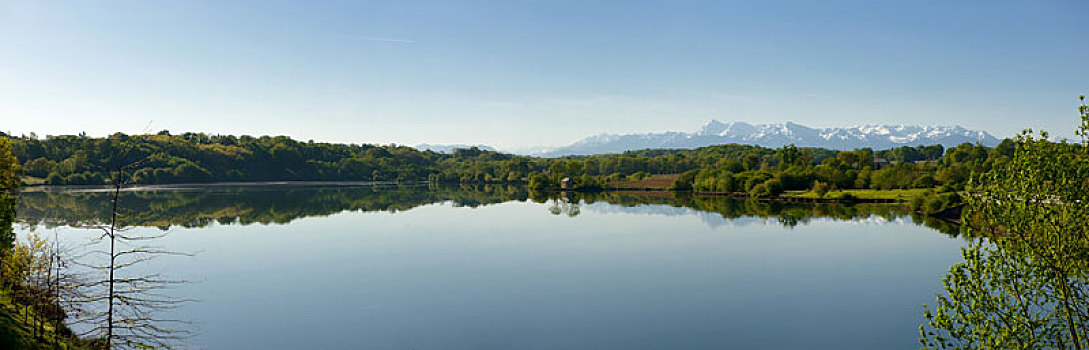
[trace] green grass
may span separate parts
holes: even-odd
[[[55,349],[56,345],[45,339],[54,339],[52,326],[46,325],[44,334],[39,337],[34,337],[34,328],[25,322],[27,312],[34,312],[22,306],[14,304],[6,291],[0,290],[0,349]],[[59,345],[61,349],[83,349],[88,347],[75,344],[82,342],[62,338]]]
[[[5,310],[0,310],[0,348],[7,349],[25,349],[30,348],[25,339],[23,329],[17,321],[13,318],[12,313],[8,311],[6,306],[1,306]]]
[[[919,196],[932,190],[930,189],[904,189],[882,190],[860,189],[852,189],[848,190],[837,190],[828,192],[824,198],[836,198],[845,194],[849,194],[859,199],[891,199],[907,201],[914,197]],[[781,195],[785,197],[806,198],[819,198],[816,193],[804,190],[798,191],[786,191]]]
[[[26,185],[41,185],[45,184],[45,179],[43,178],[34,177],[30,176],[23,176],[22,178],[22,182]]]
[[[25,324],[23,314],[24,308],[13,304],[5,291],[0,291],[0,348],[7,349],[31,349],[40,348],[33,339],[32,332],[29,326]]]

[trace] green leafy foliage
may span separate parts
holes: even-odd
[[[679,176],[675,180],[673,184],[670,189],[678,191],[687,190],[693,190],[693,183],[696,177],[699,172],[698,170],[690,170],[683,173]]]
[[[962,250],[964,262],[953,266],[942,282],[947,294],[937,296],[937,304],[923,312],[928,323],[920,328],[924,349],[1067,349],[1071,346],[1064,338],[1064,329],[1061,307],[1054,299],[1047,282],[1038,271],[1021,270],[1033,264],[1026,255],[1003,249],[995,249],[979,243]]]
[[[834,190],[859,189],[878,189],[882,190],[943,187],[943,193],[961,189],[972,174],[984,171],[996,163],[1008,159],[1003,150],[999,151],[976,145],[964,144],[948,150],[952,153],[943,155],[941,146],[902,147],[875,153],[897,159],[890,163],[877,162],[871,149],[863,149],[827,154],[823,152],[787,146],[778,150],[770,161],[778,161],[777,166],[744,166],[739,162],[725,162],[718,166],[701,168],[694,176],[692,186],[695,191],[708,192],[741,192],[762,196],[774,196],[775,190],[764,183],[770,179],[775,178],[784,191],[814,190],[815,184],[822,184],[824,193]],[[750,162],[755,158],[746,156],[742,159]]]
[[[973,172],[983,171],[998,158],[1007,158],[1009,142],[1001,152],[968,143],[943,152],[941,145],[904,147],[878,151],[867,149],[844,151],[788,146],[776,150],[756,146],[729,144],[686,150],[644,150],[613,154],[551,158],[534,158],[472,148],[458,149],[448,155],[396,145],[340,144],[296,141],[287,137],[216,135],[160,132],[151,136],[115,134],[105,138],[78,136],[23,137],[11,139],[13,151],[23,160],[23,173],[44,184],[100,185],[109,181],[111,164],[135,163],[130,181],[137,184],[157,184],[248,181],[381,181],[480,184],[528,184],[537,191],[558,191],[563,178],[571,179],[571,190],[592,191],[609,187],[609,183],[643,181],[662,174],[681,174],[675,181],[661,185],[661,189],[684,191],[747,193],[767,197],[787,191],[809,191],[816,182],[827,184],[829,191],[848,189],[896,189],[941,187],[946,191],[961,190]],[[132,146],[123,159],[118,159],[123,144]]]
[[[12,143],[6,138],[0,136],[0,270],[4,269],[2,264],[9,255],[15,244],[15,237],[14,230],[12,225],[15,219],[15,204],[14,191],[19,182],[17,176],[19,169],[19,164],[18,160],[12,153]]]
[[[964,250],[964,262],[954,265],[944,280],[945,294],[938,296],[937,304],[926,311],[927,323],[921,329],[923,346],[929,349],[1079,349],[1089,346],[1089,190],[1089,145],[1050,141],[1042,131],[1038,137],[1026,131],[1014,140],[1012,156],[996,151],[1000,161],[990,162],[989,169],[970,181],[964,216],[968,234],[991,237],[990,244],[978,244]],[[979,152],[971,150],[946,156],[960,162],[978,162]],[[1089,130],[1089,111],[1083,105],[1080,109],[1082,130]]]
[[[822,198],[828,193],[831,188],[827,183],[819,181],[815,181],[812,187],[812,191],[820,198]]]

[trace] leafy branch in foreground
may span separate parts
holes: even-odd
[[[1089,125],[1089,110],[1083,102],[1078,108],[1082,123],[1078,133],[1083,138],[1080,144],[1049,141],[1044,131],[1036,138],[1028,130],[1017,138],[1015,155],[977,178],[969,196],[964,216],[970,232],[991,237],[989,245],[981,242],[964,249],[964,262],[954,265],[943,281],[946,294],[938,296],[937,305],[924,313],[929,322],[921,327],[921,341],[926,349],[966,349],[989,348],[1016,349],[1081,349],[1089,345],[1089,208],[1089,141],[1085,138]]]

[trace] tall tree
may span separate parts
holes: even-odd
[[[12,145],[8,137],[0,137],[0,286],[8,286],[9,279],[1,272],[6,270],[4,265],[10,255],[15,243],[15,237],[14,230],[12,225],[15,219],[15,198],[13,192],[18,184],[18,172],[19,162],[12,153]]]
[[[974,180],[965,214],[969,234],[991,236],[989,244],[976,244],[964,251],[965,262],[953,266],[945,280],[946,295],[939,295],[937,304],[926,312],[928,323],[921,329],[925,348],[946,349],[992,348],[1015,349],[1083,349],[1088,345],[1089,321],[1089,190],[1089,144],[1086,139],[1089,128],[1089,110],[1082,99],[1079,108],[1082,142],[1078,144],[1050,141],[1045,131],[1037,137],[1027,130],[1014,140],[1015,150],[1011,159],[997,164]]]

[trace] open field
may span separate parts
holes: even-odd
[[[41,185],[45,184],[45,179],[43,178],[28,176],[23,176],[22,178],[22,182],[26,185],[32,186],[37,185]]]

